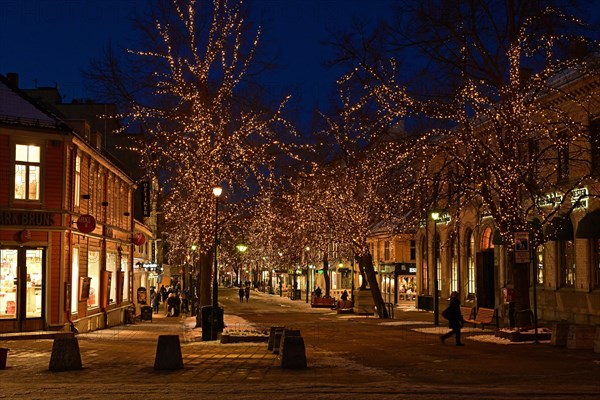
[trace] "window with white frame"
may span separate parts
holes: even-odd
[[[14,198],[20,200],[40,200],[40,187],[41,165],[41,159],[40,146],[34,145],[30,145],[16,144],[15,149],[15,167],[14,190]]]
[[[74,205],[79,208],[80,204],[81,190],[81,157],[78,153],[75,158],[75,163],[74,186]]]

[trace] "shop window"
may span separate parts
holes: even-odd
[[[428,271],[428,260],[427,243],[424,237],[421,241],[421,290],[423,294],[429,294],[428,276],[429,272]]]
[[[475,262],[475,238],[472,231],[469,230],[466,235],[467,239],[467,265],[468,281],[467,288],[468,294],[468,298],[474,298],[476,286],[475,275],[475,269],[476,271]]]
[[[98,307],[99,303],[100,273],[100,251],[88,251],[88,277],[91,278],[89,290],[89,296],[87,300],[88,308]]]
[[[72,260],[71,283],[71,313],[75,315],[78,311],[79,291],[79,284],[80,280],[79,273],[79,248],[75,247],[72,250]]]
[[[40,146],[32,145],[23,145],[17,144],[15,148],[15,167],[14,190],[14,198],[20,200],[40,200],[40,185],[41,167]]]
[[[543,284],[544,282],[545,270],[544,271],[545,266],[544,255],[544,245],[539,245],[536,249],[537,272],[537,284]]]
[[[121,256],[121,272],[122,270],[124,275],[123,292],[123,300],[125,301],[129,300],[129,293],[130,275],[128,267],[128,256],[124,254],[124,255]]]
[[[108,252],[106,255],[106,269],[110,274],[109,302],[108,300],[109,304],[113,304],[117,301],[116,288],[116,283],[117,279],[116,275],[117,267],[117,254],[113,252]]]
[[[43,297],[42,293],[43,281],[43,251],[39,249],[28,249],[26,252],[26,277],[27,281],[26,298],[26,318],[38,318],[42,316],[42,301]]]
[[[0,320],[5,319],[14,319],[17,315],[17,283],[18,261],[18,250],[12,249],[2,249],[0,253]]]
[[[575,275],[574,240],[560,240],[556,242],[557,246],[559,265],[559,281],[561,287],[573,287],[575,284]]]

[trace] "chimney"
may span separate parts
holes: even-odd
[[[10,84],[16,88],[19,88],[19,77],[18,73],[10,72],[6,74],[6,76],[7,80],[11,83]]]

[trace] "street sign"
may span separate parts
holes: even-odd
[[[514,232],[515,260],[516,263],[530,263],[531,259],[530,258],[530,249],[529,232]]]

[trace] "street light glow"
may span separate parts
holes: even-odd
[[[218,186],[217,186],[213,188],[213,195],[216,197],[220,197],[220,196],[222,193],[222,187]]]

